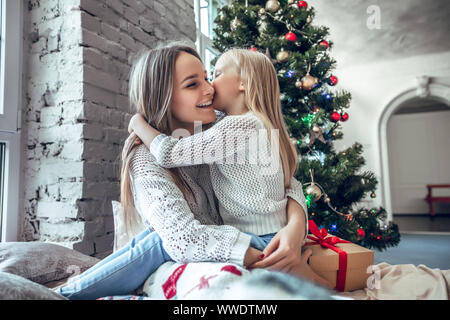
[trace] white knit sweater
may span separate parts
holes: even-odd
[[[235,263],[242,266],[245,254],[250,244],[250,236],[231,226],[223,225],[217,210],[217,204],[213,193],[209,171],[206,165],[200,165],[180,168],[179,170],[193,192],[183,194],[174,182],[167,169],[163,168],[156,163],[155,159],[144,145],[137,147],[130,163],[130,171],[134,204],[144,223],[149,228],[157,232],[162,239],[164,248],[175,262],[191,262],[210,261]]]
[[[219,203],[219,211],[224,224],[233,226],[244,232],[250,232],[260,235],[277,232],[287,224],[286,206],[288,195],[301,204],[307,217],[307,208],[301,185],[295,178],[291,178],[291,186],[286,191],[284,185],[284,174],[279,153],[276,149],[271,152],[271,146],[277,145],[279,136],[272,131],[272,142],[269,138],[263,123],[251,110],[245,114],[226,116],[210,128],[202,132],[185,138],[179,139],[163,134],[158,135],[153,141],[150,147],[151,153],[155,156],[157,163],[166,168],[171,167],[191,166],[200,163],[209,164],[212,186]]]

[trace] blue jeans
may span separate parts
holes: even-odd
[[[142,285],[151,274],[160,266],[164,263],[172,260],[163,247],[161,239],[157,233],[146,229],[130,241],[130,243],[107,257],[83,273],[70,279],[65,286],[54,291],[70,299],[77,300],[91,300],[106,296],[121,295],[126,295],[131,293]],[[250,246],[262,251],[267,245],[275,234],[271,234],[260,236],[249,233],[252,236]]]

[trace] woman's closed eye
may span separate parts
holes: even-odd
[[[190,88],[195,87],[198,85],[198,82],[194,82],[190,83],[190,84],[186,86],[186,88]],[[209,78],[207,77],[205,77],[205,81],[209,82]]]

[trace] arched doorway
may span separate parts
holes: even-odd
[[[380,182],[382,198],[382,204],[386,209],[388,213],[388,220],[393,221],[393,204],[391,182],[391,172],[389,154],[389,144],[388,127],[389,121],[395,114],[408,113],[414,114],[415,111],[422,112],[428,108],[443,111],[447,108],[450,110],[450,85],[443,83],[438,83],[435,79],[431,79],[427,77],[420,77],[418,80],[418,87],[410,89],[400,94],[390,101],[384,110],[380,118],[379,125],[380,164],[381,170],[381,177]]]

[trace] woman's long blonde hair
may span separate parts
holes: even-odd
[[[244,83],[245,89],[245,105],[248,109],[256,114],[263,122],[268,131],[270,138],[270,129],[278,129],[280,141],[279,140],[281,162],[283,167],[284,177],[284,184],[286,188],[290,186],[290,182],[297,168],[297,151],[291,142],[282,114],[280,98],[280,88],[275,68],[269,58],[264,54],[243,49],[234,48],[227,51],[221,56],[221,59],[230,59],[236,66],[241,79]]]
[[[173,81],[176,59],[181,52],[185,52],[190,54],[202,61],[197,52],[192,48],[185,45],[173,43],[162,47],[141,52],[131,68],[129,84],[129,100],[134,112],[141,114],[147,121],[152,126],[164,134],[170,135],[174,129],[172,123],[172,114],[170,109],[173,87]],[[135,140],[132,143],[124,147],[121,164],[121,180],[120,184],[121,190],[120,196],[121,204],[121,210],[127,233],[133,233],[141,221],[140,217],[136,211],[131,188],[130,169],[130,163],[135,151]],[[191,191],[188,185],[184,180],[181,175],[178,168],[167,169],[177,185],[185,195],[185,191]]]

